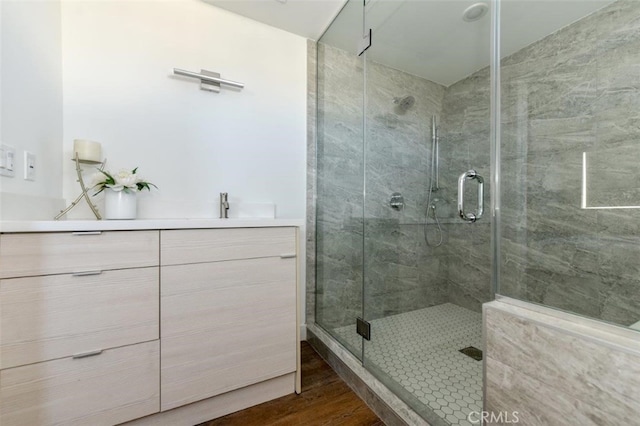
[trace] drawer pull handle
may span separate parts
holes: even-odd
[[[279,256],[283,259],[291,258],[295,258],[296,257],[296,253],[284,253],[286,254],[282,254]]]
[[[76,232],[73,232],[72,235],[76,236],[95,235],[101,235],[102,233],[102,231],[80,231]]]
[[[76,354],[71,357],[74,359],[80,359],[99,355],[103,353],[103,350],[96,350],[92,351],[83,353]]]
[[[78,272],[72,273],[72,276],[76,277],[87,276],[98,275],[102,274],[103,271],[99,270],[94,270],[96,271],[88,271]]]

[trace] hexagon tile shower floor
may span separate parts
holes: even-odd
[[[482,408],[482,363],[460,352],[461,349],[471,346],[481,349],[481,313],[472,311],[450,303],[430,307],[370,321],[372,325],[372,341],[366,343],[365,356],[367,364],[400,385],[403,389],[452,425],[472,425],[467,419],[470,412],[480,412]],[[344,343],[355,348],[359,347],[360,337],[355,332],[355,327],[349,326],[335,330]]]

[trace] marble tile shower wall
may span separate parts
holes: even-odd
[[[366,281],[366,317],[376,318],[446,302],[447,288],[440,262],[445,260],[444,251],[435,253],[425,244],[422,229],[428,184],[427,167],[430,163],[428,139],[431,115],[440,113],[444,87],[373,62],[368,62],[366,120],[367,124],[366,147],[363,143],[363,60],[340,50],[319,43],[318,48],[319,75],[318,86],[317,239],[317,298],[316,321],[328,327],[335,327],[354,323],[356,317],[362,315],[362,279]],[[394,192],[401,192],[405,199],[406,207],[399,211],[389,208],[389,197]],[[393,99],[411,95],[417,100],[412,107],[404,112]],[[362,195],[366,178],[367,194],[366,206]]]
[[[445,92],[440,127],[440,185],[439,198],[445,200],[443,212],[445,216],[455,219],[443,225],[447,239],[447,281],[448,301],[472,310],[480,312],[482,303],[492,299],[491,280],[491,260],[490,242],[491,236],[489,202],[491,192],[490,183],[490,83],[489,69],[487,68],[449,86]],[[459,220],[456,213],[457,195],[457,179],[464,171],[475,169],[485,180],[485,215],[475,223],[466,223]],[[477,187],[475,182],[469,180],[465,197],[467,211],[476,211]]]
[[[482,77],[470,77],[448,88],[374,62],[367,63],[366,107],[363,118],[363,64],[361,58],[319,43],[318,50],[317,196],[316,321],[329,328],[352,324],[362,312],[362,283],[365,279],[365,316],[372,319],[418,309],[451,301],[479,311],[481,302],[489,300],[490,267],[488,222],[466,225],[454,219],[457,176],[472,166],[488,176],[488,131],[488,85],[473,84]],[[441,118],[441,190],[432,197],[439,197],[438,216],[452,223],[443,223],[445,243],[439,247],[426,244],[423,231],[430,175],[431,154],[430,131],[432,114]],[[389,208],[389,198],[394,191],[404,195],[405,208],[399,211]],[[393,99],[414,96],[415,104],[404,112]],[[437,240],[436,228],[431,218],[427,230],[432,241]],[[366,118],[366,144],[363,144],[363,122]],[[363,208],[363,186],[366,182],[367,197]],[[481,153],[474,150],[482,142]]]
[[[325,327],[332,328],[355,323],[355,318],[362,315],[362,276],[363,254],[362,234],[363,200],[363,115],[362,111],[363,89],[363,65],[361,59],[342,51],[318,43],[317,50],[318,65],[317,84],[317,136],[316,237],[316,300],[315,321]]]
[[[474,224],[467,224],[459,220],[456,213],[457,177],[472,167],[488,179],[490,171],[490,122],[489,117],[490,93],[488,69],[446,87],[376,63],[369,63],[367,78],[367,118],[366,183],[367,187],[365,241],[365,273],[368,317],[377,318],[449,302],[480,312],[481,304],[491,299],[490,225],[486,218]],[[431,201],[436,203],[443,233],[443,244],[437,248],[438,232],[432,217],[428,219],[427,231],[431,244],[426,244],[423,225],[431,175],[431,117],[436,114],[440,136],[440,189],[432,194]],[[402,93],[416,98],[415,106],[402,115],[397,108],[390,113],[389,100]],[[405,195],[406,207],[401,213],[388,208],[388,198],[395,190]],[[475,184],[470,183],[469,190],[470,209],[475,209]],[[486,184],[485,199],[489,200],[490,188]]]
[[[591,206],[611,206],[640,205],[640,187],[636,178],[640,153],[640,72],[640,2],[623,0],[614,3],[502,60],[502,204],[502,262],[501,293],[520,298],[627,325],[640,320],[640,214],[637,209],[581,209],[582,155],[586,151],[589,164],[587,198]]]
[[[446,274],[446,245],[437,248],[426,245],[423,233],[431,165],[430,121],[431,115],[440,115],[445,90],[443,86],[372,61],[367,61],[366,108],[365,180],[366,184],[365,217],[365,312],[368,319],[380,318],[447,302]],[[388,203],[393,192],[402,193],[405,205],[402,210],[392,209]],[[413,96],[415,101],[414,105],[404,110],[393,100]]]

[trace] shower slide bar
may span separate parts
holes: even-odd
[[[458,211],[460,218],[471,223],[475,222],[482,217],[484,210],[484,179],[475,170],[471,169],[461,174],[458,180]],[[478,184],[477,199],[477,209],[475,213],[466,213],[465,210],[464,204],[465,182],[468,180],[477,180]]]
[[[240,89],[243,89],[245,85],[242,83],[221,78],[219,73],[203,70],[199,73],[189,71],[177,68],[173,68],[173,74],[183,76],[195,78],[201,80],[201,89],[210,91],[219,92],[220,90],[220,85],[225,85]]]

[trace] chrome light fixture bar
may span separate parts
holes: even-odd
[[[220,88],[220,85],[225,85],[240,89],[244,89],[244,83],[224,79],[220,78],[220,74],[204,70],[199,73],[189,71],[177,68],[173,68],[173,74],[183,76],[199,79],[201,82],[201,88],[204,90],[219,92]]]

